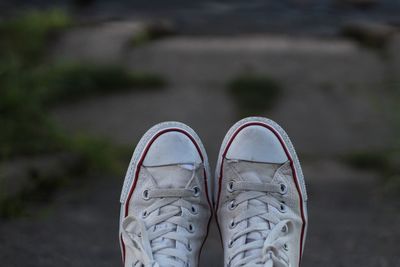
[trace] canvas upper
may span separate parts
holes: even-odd
[[[188,126],[174,122],[168,122],[155,126],[147,132],[137,146],[125,179],[121,200],[120,234],[122,254],[125,266],[178,266],[185,267],[198,265],[199,254],[207,233],[209,220],[211,215],[210,204],[208,197],[208,163],[205,151],[197,135]]]
[[[294,150],[286,134],[278,125],[271,121],[263,118],[249,118],[236,123],[228,133],[222,146],[216,172],[216,212],[224,248],[224,266],[232,267],[237,266],[299,266],[305,238],[307,219],[305,187],[299,163]]]

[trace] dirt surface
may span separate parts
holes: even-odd
[[[226,90],[227,81],[238,74],[245,72],[268,74],[283,84],[283,96],[271,111],[260,115],[274,119],[286,129],[300,155],[309,191],[309,228],[302,266],[400,266],[398,247],[400,239],[400,210],[396,202],[384,199],[380,193],[379,174],[354,170],[338,160],[340,155],[362,149],[387,147],[394,137],[380,108],[379,95],[384,76],[385,64],[377,54],[344,40],[322,40],[296,39],[268,36],[227,38],[172,38],[125,52],[123,64],[133,69],[154,71],[166,77],[170,85],[164,90],[153,92],[134,92],[96,98],[61,107],[54,111],[55,118],[70,132],[86,132],[108,138],[120,144],[134,145],[147,128],[160,121],[175,120],[187,123],[197,131],[205,144],[212,166],[215,166],[217,152],[227,130],[239,117],[237,108]],[[54,202],[41,209],[40,216],[29,219],[21,218],[0,223],[0,260],[4,266],[120,266],[120,256],[118,244],[118,201],[124,173],[114,177],[94,177],[60,191]],[[213,222],[201,259],[201,266],[222,266],[222,252],[219,237]],[[60,55],[65,46],[60,44]],[[89,60],[97,60],[94,55]]]

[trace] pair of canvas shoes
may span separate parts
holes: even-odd
[[[214,212],[221,235],[224,251],[224,266],[234,267],[239,266],[299,266],[303,250],[307,227],[306,189],[299,161],[292,144],[284,130],[274,122],[266,118],[250,117],[237,122],[228,132],[223,141],[218,158],[215,177],[211,176],[207,155],[200,139],[192,129],[184,124],[176,122],[166,122],[156,125],[145,133],[135,150],[126,175],[121,195],[120,232],[120,241],[123,260],[125,267],[140,266],[172,266],[193,267],[198,266],[199,255],[207,235],[209,225]]]

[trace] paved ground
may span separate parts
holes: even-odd
[[[397,202],[381,197],[378,174],[353,170],[337,160],[338,156],[358,149],[386,147],[393,137],[381,113],[379,96],[385,68],[384,64],[378,55],[344,40],[320,40],[294,39],[258,36],[249,38],[174,38],[148,45],[125,53],[123,64],[133,69],[154,71],[167,77],[171,85],[166,90],[155,92],[135,92],[97,98],[59,108],[54,112],[55,118],[63,124],[67,131],[76,132],[83,131],[102,136],[123,144],[134,144],[145,130],[153,124],[165,120],[178,120],[190,124],[203,139],[210,157],[211,163],[215,162],[220,143],[229,126],[238,118],[236,106],[225,90],[226,80],[242,72],[268,73],[284,84],[284,95],[271,112],[263,114],[279,122],[287,130],[299,151],[308,185],[310,226],[305,250],[303,266],[400,266],[400,258],[398,254],[400,211]],[[117,240],[118,202],[123,174],[116,177],[92,177],[69,187],[59,193],[54,202],[43,208],[40,216],[29,221],[23,218],[0,223],[0,261],[7,266],[119,266],[120,262]],[[202,258],[202,266],[221,266],[222,253],[218,235],[213,224]],[[60,55],[64,48],[60,45]],[[69,38],[75,38],[73,33]]]

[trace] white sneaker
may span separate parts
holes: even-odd
[[[120,243],[125,267],[140,266],[180,266],[184,267],[197,266],[200,252],[208,231],[208,226],[211,216],[211,204],[209,200],[209,166],[205,150],[197,134],[190,128],[182,123],[174,122],[165,122],[152,127],[141,139],[135,150],[126,175],[121,196],[120,233]]]
[[[224,140],[220,151],[216,173],[216,183],[215,188],[217,220],[223,240],[224,252],[224,266],[234,267],[239,266],[261,266],[288,267],[299,266],[305,240],[307,225],[307,213],[306,202],[307,198],[304,180],[299,161],[292,144],[283,129],[273,121],[264,118],[250,117],[237,122],[229,131]]]

